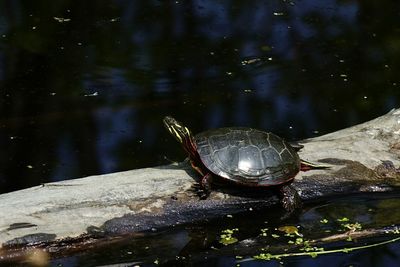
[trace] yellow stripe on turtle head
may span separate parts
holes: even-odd
[[[187,135],[191,135],[191,134],[188,128],[186,127],[184,127],[185,131],[186,131]]]
[[[183,143],[185,137],[186,138],[191,138],[191,133],[189,129],[181,124],[181,123],[177,121],[173,118],[169,116],[166,116],[163,120],[164,124],[170,133],[181,143]]]
[[[172,128],[173,132],[171,131],[175,136],[178,140],[178,141],[182,143],[183,141],[181,136],[177,130],[173,127]]]

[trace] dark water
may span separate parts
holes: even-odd
[[[0,194],[46,182],[159,165],[170,163],[166,158],[179,161],[186,157],[179,146],[162,127],[161,120],[167,114],[175,116],[195,132],[218,126],[249,126],[272,131],[290,140],[296,140],[320,135],[374,118],[400,106],[399,74],[400,64],[400,4],[396,1],[318,1],[312,0],[290,1],[37,1],[0,1]],[[221,258],[218,266],[231,266]]]

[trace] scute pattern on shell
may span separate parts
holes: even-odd
[[[294,148],[288,143],[281,138],[273,134],[249,128],[232,127],[230,128],[221,128],[207,131],[199,134],[194,137],[198,152],[203,163],[211,172],[219,176],[241,184],[253,186],[267,186],[283,184],[293,179],[300,169],[300,160],[298,155]]]

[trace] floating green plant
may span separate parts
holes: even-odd
[[[268,236],[268,232],[267,234],[268,230],[268,228],[262,228],[264,229],[259,229],[261,230],[261,234],[260,235],[264,237]]]
[[[219,242],[224,245],[229,245],[238,242],[238,239],[234,237],[233,236],[234,233],[239,231],[238,227],[233,229],[227,229],[223,230],[220,236],[220,238]]]
[[[350,223],[342,224],[343,227],[348,230],[353,231],[357,231],[362,229],[362,225],[360,223],[356,222],[354,223]]]
[[[346,217],[343,217],[336,220],[339,222],[347,222],[350,220]]]
[[[330,221],[328,219],[324,218],[325,219],[321,219],[320,222],[320,223],[325,224],[326,224]]]

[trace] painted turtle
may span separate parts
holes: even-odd
[[[300,199],[296,190],[290,185],[297,173],[301,170],[307,170],[321,167],[300,159],[297,152],[302,146],[293,146],[275,134],[250,128],[238,127],[221,128],[206,131],[193,136],[188,128],[183,125],[172,117],[166,116],[163,121],[168,130],[183,146],[184,150],[188,153],[191,164],[194,169],[202,175],[200,186],[203,192],[203,198],[208,196],[211,188],[211,182],[214,177],[218,177],[232,181],[234,183],[245,186],[269,187],[272,186],[279,189],[282,205],[287,211],[292,211],[301,205]]]

